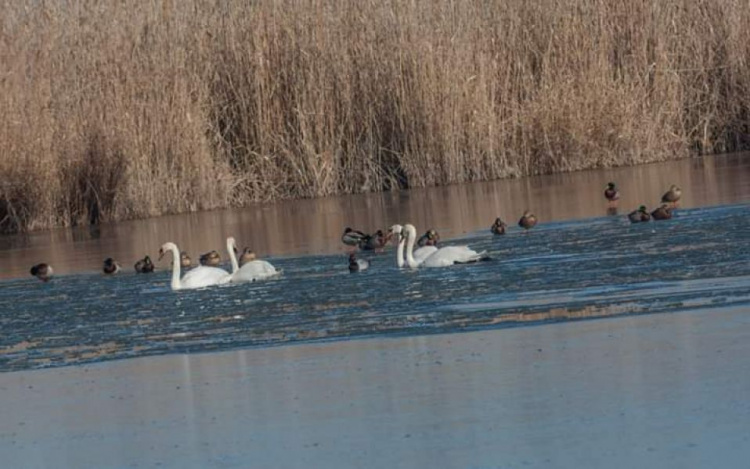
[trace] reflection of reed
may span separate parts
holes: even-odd
[[[193,255],[215,249],[223,254],[226,236],[235,236],[239,245],[251,247],[259,257],[299,254],[344,252],[339,238],[345,225],[371,232],[408,221],[425,230],[432,227],[439,231],[443,239],[459,236],[463,233],[489,229],[496,216],[515,221],[526,208],[532,209],[540,219],[540,226],[555,220],[605,216],[608,204],[602,195],[606,181],[615,180],[621,193],[621,213],[626,213],[643,203],[653,208],[671,183],[679,183],[683,189],[682,208],[746,201],[750,196],[750,158],[746,155],[729,155],[609,170],[581,172],[395,192],[261,204],[245,209],[214,211],[103,225],[97,237],[83,236],[80,229],[62,229],[49,232],[0,237],[0,261],[3,267],[0,277],[27,276],[29,265],[42,260],[52,263],[57,273],[98,270],[103,259],[110,256],[122,260],[128,271],[135,260],[147,254],[153,255],[164,241],[175,241],[181,249]],[[167,262],[157,263],[157,270],[168,270]]]

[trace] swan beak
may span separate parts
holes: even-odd
[[[159,251],[159,255],[158,260],[161,261],[165,253],[164,253],[163,249],[160,249]]]

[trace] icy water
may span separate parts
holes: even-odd
[[[673,220],[631,225],[622,215],[542,223],[526,235],[514,226],[506,236],[493,236],[486,228],[451,240],[447,244],[467,244],[477,250],[487,250],[493,260],[476,264],[414,271],[396,269],[394,248],[371,256],[371,269],[352,275],[342,254],[278,257],[268,259],[285,272],[279,279],[249,284],[216,287],[193,291],[172,292],[168,287],[170,273],[164,269],[150,276],[128,273],[109,278],[95,272],[63,275],[46,284],[27,278],[2,281],[0,292],[0,370],[7,371],[47,367],[156,354],[221,350],[230,348],[278,345],[304,341],[335,340],[387,335],[414,335],[508,327],[524,324],[630,314],[661,313],[720,306],[750,307],[750,204],[737,204],[703,208],[680,209]]]

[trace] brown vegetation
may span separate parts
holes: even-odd
[[[79,0],[23,2],[0,0],[0,230],[12,231],[241,205],[254,201],[412,187],[653,161],[689,155],[748,148],[750,77],[750,2],[737,0],[541,0],[440,1],[258,0]]]

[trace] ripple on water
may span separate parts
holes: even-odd
[[[393,251],[370,256],[371,269],[351,276],[345,256],[335,255],[272,259],[285,272],[279,279],[176,293],[169,290],[169,272],[163,271],[148,276],[125,273],[112,278],[97,274],[60,276],[45,284],[30,278],[0,282],[0,371],[56,366],[154,354],[219,350],[236,347],[265,346],[312,340],[336,340],[368,336],[437,333],[627,314],[674,312],[689,308],[750,304],[750,248],[745,237],[750,227],[748,204],[678,211],[674,220],[631,225],[621,217],[545,224],[525,235],[514,229],[506,237],[480,232],[462,237],[461,242],[489,252],[493,260],[472,265],[414,271],[396,269]]]

